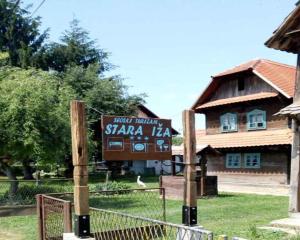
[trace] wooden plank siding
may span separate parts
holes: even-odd
[[[201,112],[205,114],[206,120],[206,135],[232,134],[222,132],[220,118],[224,113],[237,113],[237,132],[249,132],[247,125],[247,114],[253,110],[257,109],[266,111],[266,129],[258,130],[251,130],[251,132],[268,131],[291,128],[291,123],[286,116],[273,115],[292,102],[292,100],[285,97],[279,93],[271,86],[261,79],[249,71],[237,74],[224,76],[219,80],[219,86],[206,102],[248,95],[263,92],[274,92],[279,94],[278,97],[259,99],[249,101],[218,106],[202,109]],[[207,156],[207,176],[218,176],[218,183],[224,182],[256,185],[257,184],[277,185],[280,184],[289,184],[291,155],[290,154],[291,145],[283,145],[273,146],[252,147],[250,146],[237,148],[235,147],[217,149],[223,154],[220,156]],[[260,153],[260,168],[245,168],[244,153]],[[237,168],[226,168],[226,153],[241,153],[241,167]],[[244,80],[244,90],[238,90],[238,79]],[[261,141],[258,136],[257,141]]]
[[[265,82],[261,80],[258,76],[256,76],[251,73],[241,75],[229,76],[225,77],[220,81],[224,81],[217,89],[212,95],[209,101],[212,101],[227,98],[242,96],[263,92],[277,92],[275,89]],[[244,81],[244,90],[240,91],[238,89],[238,79],[240,79]]]
[[[275,116],[273,115],[286,105],[283,101],[278,98],[272,98],[272,100],[267,99],[258,101],[253,102],[245,103],[241,103],[237,105],[229,105],[218,107],[212,109],[206,110],[205,114],[206,118],[206,134],[226,134],[221,132],[220,127],[220,116],[228,112],[233,113],[237,113],[238,129],[239,132],[248,132],[247,125],[247,113],[255,109],[258,109],[266,111],[267,129],[262,131],[272,130],[279,129],[284,129],[289,127],[288,122],[288,118],[281,116]]]
[[[285,151],[273,151],[266,147],[262,153],[261,149],[256,148],[239,150],[237,149],[232,150],[228,150],[229,153],[238,152],[242,154],[242,161],[241,168],[226,168],[226,152],[220,157],[210,156],[207,165],[208,170],[207,175],[212,176],[218,176],[218,182],[225,182],[257,184],[288,184],[290,159],[288,150],[291,147],[282,147]],[[243,153],[248,153],[254,151],[261,152],[261,167],[257,169],[251,168],[245,168],[244,165]]]

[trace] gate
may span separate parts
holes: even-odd
[[[37,206],[38,228],[38,234],[39,240],[62,240],[63,233],[67,233],[72,232],[72,202],[50,196],[44,195],[36,195]]]
[[[91,233],[96,240],[191,240],[212,240],[213,236],[212,232],[202,229],[189,227],[165,222],[165,206],[164,189],[159,189],[136,189],[117,191],[109,191],[95,192],[90,194],[90,201],[94,203],[97,207],[90,207],[91,225]],[[63,240],[63,233],[72,232],[72,193],[64,193],[66,194],[37,195],[37,208],[39,232],[39,240]],[[113,208],[109,206],[104,210],[104,203],[110,202],[119,207]],[[139,207],[143,202],[143,210]],[[127,201],[132,198],[133,203]],[[161,220],[155,220],[152,218],[160,218]],[[153,195],[156,194],[156,201]],[[161,192],[163,196],[159,196]]]

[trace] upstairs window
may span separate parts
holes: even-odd
[[[261,156],[261,154],[259,153],[246,153],[244,154],[245,168],[260,168]]]
[[[240,78],[238,80],[238,91],[242,91],[245,90],[245,84],[244,79]]]
[[[241,154],[239,153],[227,153],[226,156],[226,168],[240,168],[241,166]]]
[[[237,131],[237,114],[233,113],[226,113],[220,117],[221,128],[221,132],[228,132]]]
[[[257,110],[250,111],[252,112],[247,113],[247,124],[248,130],[265,129],[266,129],[266,111],[264,111],[256,109]]]

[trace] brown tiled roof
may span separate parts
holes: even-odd
[[[292,131],[289,129],[282,129],[278,130],[269,130],[253,131],[243,132],[227,133],[223,133],[211,135],[204,135],[206,136],[200,135],[201,136],[196,135],[197,144],[202,145],[208,144],[214,148],[223,148],[246,147],[264,146],[273,145],[284,145],[292,143]]]
[[[136,107],[138,108],[138,112],[137,113],[138,117],[140,117],[145,118],[143,117],[150,118],[161,118],[157,115],[144,105],[142,104],[140,104]],[[172,129],[172,135],[178,135],[179,133],[178,131],[173,128]]]
[[[286,94],[290,97],[293,97],[294,94],[295,78],[296,71],[294,66],[292,66],[272,61],[264,59],[256,59],[258,60],[253,60],[235,67],[233,68],[218,74],[214,76],[214,78],[223,76],[248,70],[252,70],[255,74],[262,78],[274,87]]]
[[[255,100],[267,98],[274,97],[278,96],[278,93],[272,92],[263,92],[259,93],[242,96],[234,97],[230,98],[222,99],[217,100],[208,102],[201,105],[196,108],[197,109],[203,109],[216,106],[224,105],[241,102],[245,102]]]
[[[264,59],[259,59],[253,60],[235,67],[220,73],[212,77],[212,81],[204,91],[199,97],[196,102],[191,109],[195,109],[206,102],[209,97],[217,88],[219,84],[223,81],[222,77],[246,71],[252,71],[254,75],[256,75],[283,95],[288,98],[292,98],[294,95],[295,82],[295,78],[296,72],[295,67],[288,65]]]
[[[256,74],[260,75],[265,78],[264,81],[268,80],[272,83],[277,87],[281,90],[285,93],[290,97],[294,97],[295,83],[296,71],[295,67],[267,60],[260,60],[260,61],[253,69]]]

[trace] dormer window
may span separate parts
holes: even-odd
[[[247,126],[248,130],[266,129],[266,111],[263,111],[261,110],[256,109],[248,113],[247,114]]]
[[[220,117],[221,128],[221,132],[230,132],[237,131],[237,114],[235,113],[226,113]]]

